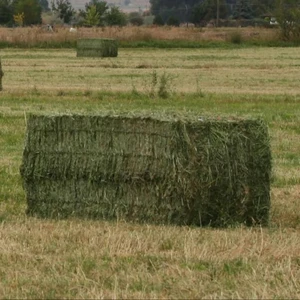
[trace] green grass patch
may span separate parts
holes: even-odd
[[[146,41],[142,40],[129,41],[119,40],[119,48],[153,48],[164,49],[173,48],[206,49],[214,48],[221,49],[234,49],[252,47],[296,47],[300,46],[300,42],[294,41],[283,41],[279,40],[275,41],[244,41],[243,39],[239,40],[239,38],[233,38],[233,41],[195,41],[173,40],[153,40],[151,39]],[[50,41],[40,41],[32,43],[22,42],[16,42],[0,41],[0,48],[14,48],[37,49],[58,49],[63,48],[67,49],[71,48],[76,49],[78,41],[74,40],[54,41],[48,40]]]

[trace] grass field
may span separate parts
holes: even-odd
[[[2,68],[5,74],[3,78],[3,90],[0,94],[0,298],[208,298],[270,298],[300,298],[300,87],[299,48],[279,48],[250,47],[237,49],[119,49],[119,57],[106,59],[76,58],[76,50],[1,49]],[[60,221],[30,218],[25,215],[26,203],[19,174],[25,133],[26,115],[31,112],[45,113],[54,112],[87,112],[96,113],[101,110],[116,111],[154,110],[161,111],[192,111],[200,114],[252,116],[264,119],[269,125],[273,158],[273,169],[271,195],[272,206],[270,228],[237,228],[221,229],[142,225],[119,222],[92,221],[75,219]]]

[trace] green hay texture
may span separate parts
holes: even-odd
[[[118,43],[116,40],[112,39],[79,39],[77,42],[77,57],[117,57],[118,53]]]
[[[21,172],[27,197],[29,215],[54,218],[77,217],[104,219],[122,219],[135,222],[160,224],[230,226],[235,224],[256,225],[267,225],[269,217],[270,193],[271,154],[267,127],[262,120],[217,119],[193,117],[164,116],[122,115],[60,115],[54,116],[32,115],[28,118],[26,139]]]

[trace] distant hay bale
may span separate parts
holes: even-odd
[[[116,40],[112,39],[79,39],[77,42],[77,57],[117,57],[118,53],[118,43]]]
[[[43,217],[64,218],[70,216],[101,219],[124,219],[128,221],[162,224],[227,226],[239,223],[250,225],[267,225],[270,205],[270,186],[271,156],[267,126],[260,120],[217,120],[192,117],[164,116],[123,115],[99,115],[95,116],[71,115],[44,116],[32,115],[28,119],[26,140],[21,171],[26,193],[28,206],[27,214]]]

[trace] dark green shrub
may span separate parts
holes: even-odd
[[[178,27],[180,24],[179,18],[178,20],[176,17],[170,16],[168,19],[166,24],[169,26],[174,26]]]
[[[162,26],[165,24],[161,16],[159,15],[157,15],[153,20],[153,24],[155,25]]]
[[[229,41],[234,44],[241,44],[242,42],[242,36],[240,32],[239,31],[235,31],[229,34]]]

